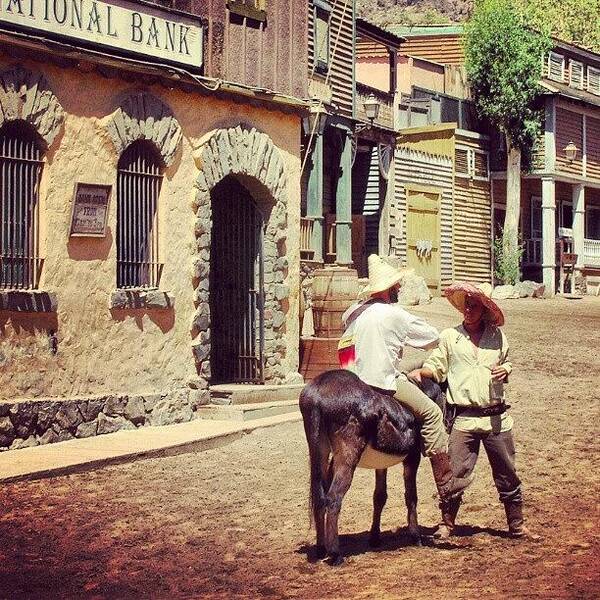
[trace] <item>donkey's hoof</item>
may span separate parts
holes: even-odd
[[[334,566],[335,567],[340,566],[344,563],[344,559],[342,555],[340,554],[335,554],[333,555],[332,555],[329,562],[330,566]]]
[[[379,533],[375,534],[372,533],[369,538],[369,546],[373,548],[376,548],[380,546],[382,541]]]
[[[314,549],[315,557],[319,560],[323,559],[327,556],[327,552],[325,547],[320,545],[316,545]]]

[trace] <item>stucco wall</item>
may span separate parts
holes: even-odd
[[[123,393],[133,394],[182,388],[197,375],[191,347],[191,323],[195,311],[191,264],[196,254],[195,215],[192,207],[200,163],[198,155],[203,139],[213,130],[245,124],[267,134],[281,154],[287,179],[288,208],[286,253],[289,264],[287,282],[290,292],[285,330],[286,369],[298,371],[298,325],[300,182],[300,117],[243,104],[156,86],[141,87],[116,78],[34,62],[20,61],[22,68],[43,73],[64,110],[64,126],[46,153],[40,191],[40,254],[45,258],[40,288],[57,293],[58,310],[55,316],[0,312],[0,395],[8,398]],[[149,92],[170,107],[184,135],[172,164],[166,169],[159,204],[161,258],[164,266],[160,287],[175,296],[174,310],[109,310],[109,298],[116,285],[116,198],[113,186],[106,238],[68,238],[74,184],[84,182],[115,185],[118,155],[106,127],[125,95],[142,90]],[[57,354],[50,354],[48,332],[56,331]],[[0,60],[2,70],[14,64],[4,55]]]
[[[357,58],[356,67],[356,81],[372,87],[387,93],[390,91],[390,73],[389,58],[385,57],[361,57]]]

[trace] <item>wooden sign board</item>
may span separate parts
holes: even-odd
[[[73,202],[70,232],[70,236],[103,237],[106,235],[106,228],[109,204],[112,186],[108,185],[98,184],[77,183],[75,189]]]
[[[573,253],[563,253],[561,256],[561,261],[564,266],[574,266],[577,262],[578,255]]]

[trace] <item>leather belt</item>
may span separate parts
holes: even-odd
[[[493,416],[502,414],[510,408],[510,405],[503,403],[498,404],[486,407],[468,406],[463,406],[455,405],[456,414],[462,416],[473,416],[477,417],[486,416]]]

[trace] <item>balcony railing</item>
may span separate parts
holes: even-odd
[[[594,267],[600,267],[600,240],[584,239],[584,265]]]
[[[367,85],[357,82],[356,85],[356,106],[357,118],[362,121],[368,121],[363,104],[372,94],[380,104],[379,115],[374,121],[375,124],[383,126],[392,129],[394,128],[394,116],[393,107],[394,95],[391,93],[387,93]]]
[[[314,249],[311,248],[312,244],[311,244],[313,233],[314,223],[314,219],[309,217],[302,217],[300,225],[300,258],[306,260],[312,260],[314,257]]]

